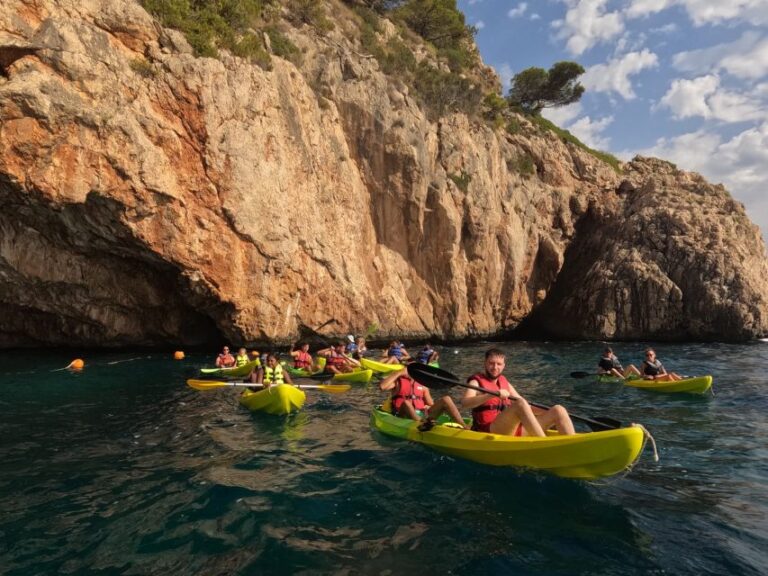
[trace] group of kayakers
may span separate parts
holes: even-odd
[[[506,360],[504,351],[493,347],[485,353],[483,369],[467,379],[468,386],[460,402],[461,407],[471,410],[471,429],[475,431],[514,436],[544,436],[547,429],[555,427],[560,434],[567,435],[575,433],[572,421],[566,409],[559,405],[544,409],[532,406],[517,391],[503,375]],[[429,430],[440,415],[447,414],[459,426],[468,428],[455,401],[447,394],[434,401],[427,386],[417,381],[404,368],[388,375],[380,383],[381,390],[390,392],[389,410],[396,416],[420,421],[419,430]],[[370,354],[363,338],[355,339],[351,334],[346,341],[340,340],[318,351],[316,357],[326,359],[324,364],[311,356],[309,343],[303,342],[292,346],[289,352],[295,369],[314,374],[321,371],[333,374],[348,372],[360,368],[360,359]],[[216,360],[216,367],[237,367],[253,361],[256,366],[250,377],[251,382],[267,387],[273,384],[292,383],[290,375],[283,367],[276,354],[271,353],[260,359],[257,351],[252,353],[256,360],[250,358],[245,348],[240,348],[234,357],[225,345]],[[652,348],[646,349],[641,371],[632,364],[624,369],[610,347],[606,347],[598,363],[599,373],[620,378],[636,377],[657,380],[680,380],[681,376],[666,371]],[[434,366],[439,358],[438,352],[428,343],[412,357],[401,342],[394,339],[380,357],[380,362],[390,364],[404,364],[411,361]]]
[[[645,357],[641,364],[642,371],[635,366],[631,364],[624,370],[619,360],[610,347],[606,347],[598,362],[599,375],[609,375],[617,378],[628,379],[635,377],[649,380],[668,381],[678,381],[683,378],[675,373],[667,371],[661,362],[656,356],[655,350],[652,348],[645,349]]]

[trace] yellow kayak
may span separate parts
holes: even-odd
[[[291,367],[287,367],[288,372],[294,377],[305,378],[311,378],[315,380],[331,380],[335,382],[339,382],[366,383],[370,382],[373,376],[373,370],[357,369],[350,372],[343,373],[317,372],[311,373],[302,369],[296,369]]]
[[[424,444],[442,453],[488,465],[520,467],[545,471],[558,476],[570,478],[591,479],[614,475],[628,469],[638,459],[644,444],[644,431],[639,425],[597,432],[580,433],[570,436],[552,434],[546,437],[516,437],[465,430],[452,423],[435,425],[430,431],[422,432],[417,429],[418,422],[400,418],[376,408],[371,415],[371,426],[387,435]]]
[[[711,388],[713,379],[711,375],[689,378],[676,381],[661,381],[640,379],[626,380],[624,384],[631,387],[659,392],[703,394]]]
[[[389,364],[361,357],[360,362],[363,368],[369,369],[378,374],[386,374],[404,369],[406,367],[401,364]]]
[[[295,387],[288,384],[278,384],[256,392],[245,390],[240,397],[240,404],[253,412],[265,412],[271,414],[286,414],[301,409],[305,402],[306,398],[305,392]]]

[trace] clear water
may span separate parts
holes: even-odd
[[[74,358],[66,353],[0,353],[0,575],[76,574],[435,574],[675,574],[765,574],[768,563],[768,392],[768,344],[657,346],[659,356],[669,368],[685,374],[712,373],[715,377],[715,397],[661,395],[567,376],[571,370],[592,370],[602,349],[599,343],[509,343],[501,346],[509,353],[507,375],[529,399],[544,403],[561,402],[580,415],[604,415],[645,424],[656,438],[662,460],[654,464],[648,451],[630,474],[591,484],[514,470],[493,468],[443,457],[423,447],[374,434],[368,425],[371,406],[383,397],[375,387],[357,387],[343,396],[309,392],[304,411],[288,417],[252,415],[240,407],[232,389],[198,393],[183,383],[210,359],[195,355],[177,363],[169,353],[87,353],[84,372],[54,371]],[[484,345],[443,349],[442,366],[464,377],[480,365]],[[621,361],[640,360],[641,343],[614,346]]]

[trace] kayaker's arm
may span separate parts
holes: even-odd
[[[287,370],[283,370],[283,379],[285,383],[289,384],[293,384],[290,373]]]
[[[344,356],[350,364],[354,365],[359,367],[361,365],[359,361],[350,356],[346,354],[344,354]]]
[[[326,356],[330,355],[333,350],[333,348],[332,347],[328,347],[317,351],[316,355],[321,356],[328,357]]]
[[[392,372],[385,377],[380,383],[380,389],[383,391],[392,390],[395,388],[397,379],[402,376],[407,375],[407,372],[404,368],[403,370]]]
[[[425,387],[424,401],[427,406],[430,407],[434,405],[434,401],[428,388]]]
[[[493,395],[479,392],[473,389],[466,389],[461,401],[462,406],[469,409],[472,409],[483,404],[494,397]],[[480,384],[475,380],[470,380],[468,385],[480,387]],[[502,397],[510,397],[509,392],[505,390],[501,390],[500,393]]]

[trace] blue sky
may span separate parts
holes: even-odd
[[[468,21],[479,29],[476,39],[484,61],[495,68],[503,82],[505,96],[512,75],[534,65],[546,69],[561,59],[579,62],[587,70],[580,80],[587,89],[579,104],[547,111],[543,114],[590,146],[628,160],[637,154],[656,156],[673,162],[683,169],[699,172],[713,183],[723,183],[737,200],[743,202],[751,219],[762,228],[763,237],[768,239],[768,0],[528,0],[457,0]]]

